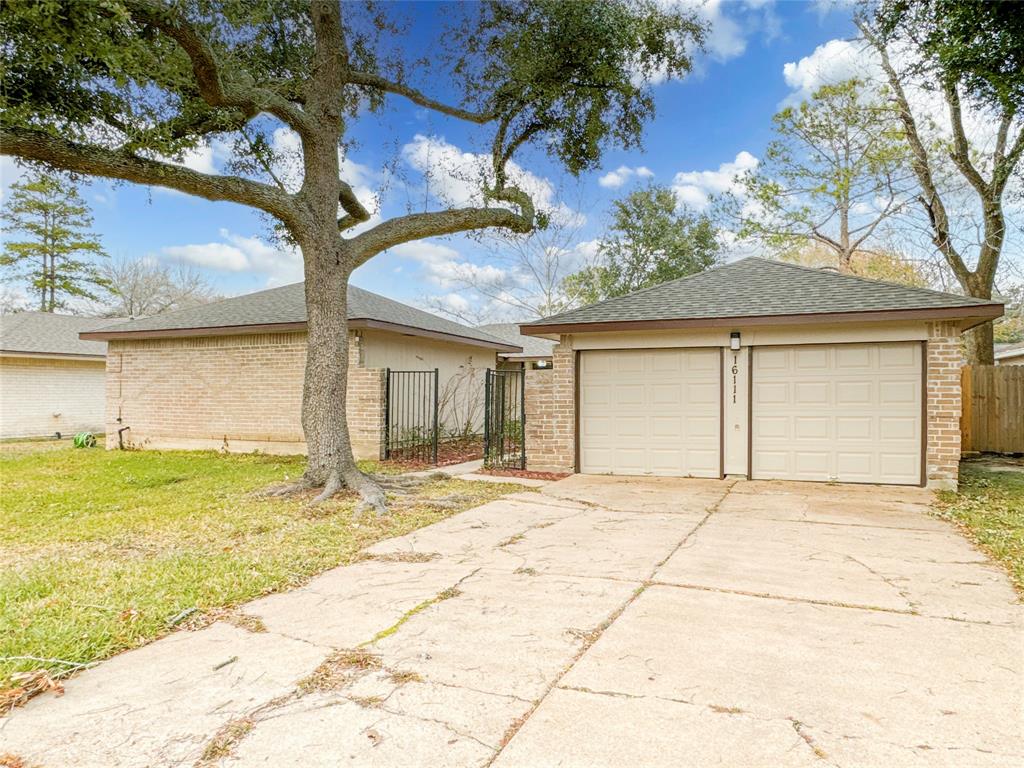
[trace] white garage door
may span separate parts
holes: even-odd
[[[712,477],[720,476],[720,421],[721,361],[719,348],[693,349],[586,351],[580,353],[580,470],[585,473]]]
[[[921,476],[922,388],[921,344],[901,343],[820,345],[754,348],[753,353],[752,398],[752,476],[756,479],[781,479],[899,484],[919,484]]]

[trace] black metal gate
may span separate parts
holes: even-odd
[[[486,371],[485,386],[484,464],[490,468],[526,469],[525,431],[525,370],[488,370]]]
[[[386,369],[385,407],[382,458],[403,461],[436,464],[438,447],[438,389],[439,373],[438,369],[423,371]]]

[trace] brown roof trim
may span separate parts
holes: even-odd
[[[144,339],[235,335],[248,335],[262,333],[289,333],[306,331],[308,324],[304,321],[299,322],[191,328],[142,330],[130,331],[97,331],[81,332],[78,337],[84,340],[102,340],[111,341]],[[521,347],[496,341],[494,342],[377,320],[356,318],[348,321],[349,329],[374,329],[427,338],[456,342],[468,345],[512,352],[521,352]]]
[[[0,356],[15,357],[44,358],[55,358],[85,361],[105,361],[106,354],[70,353],[17,350],[0,349]]]
[[[233,335],[243,335],[278,332],[283,333],[306,331],[306,321],[298,322],[231,326],[222,326],[124,331],[96,331],[80,332],[79,338],[85,340],[103,340],[110,341],[163,338]]]
[[[971,306],[922,309],[869,310],[829,313],[807,313],[722,317],[570,323],[532,323],[520,325],[520,332],[526,335],[551,333],[607,332],[637,330],[662,330],[690,328],[734,327],[738,325],[794,325],[826,322],[908,320],[982,318],[980,322],[1000,317],[1003,313],[1003,304],[986,304]]]
[[[523,349],[515,345],[496,340],[492,342],[485,340],[437,331],[371,319],[351,319],[348,324],[350,328],[384,330],[403,334],[456,342],[468,345],[512,352],[519,352]]]

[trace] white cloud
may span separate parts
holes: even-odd
[[[451,247],[426,240],[404,243],[390,249],[391,253],[414,260],[420,264],[428,281],[437,287],[446,288],[463,285],[467,282],[482,285],[501,285],[509,279],[510,275],[506,270],[492,265],[481,265],[465,260],[458,251]]]
[[[741,151],[736,155],[735,160],[720,164],[717,170],[692,171],[680,172],[675,175],[672,186],[680,203],[701,211],[708,206],[711,196],[729,191],[737,191],[737,176],[756,169],[759,161],[748,151]]]
[[[219,231],[221,242],[167,246],[161,249],[161,254],[166,258],[177,260],[202,268],[218,272],[245,273],[266,274],[268,286],[282,285],[303,280],[303,263],[301,253],[295,248],[277,248],[256,237],[248,237],[232,233],[225,228]]]
[[[797,102],[807,99],[820,87],[845,81],[854,78],[879,79],[881,72],[877,59],[870,50],[866,50],[863,42],[834,39],[820,45],[809,55],[796,62],[786,63],[783,68],[783,76],[786,84],[793,90],[786,102]]]
[[[417,134],[412,141],[403,147],[402,154],[408,165],[424,176],[429,192],[443,203],[459,207],[485,204],[481,188],[494,181],[490,155],[466,152],[442,138]],[[538,211],[546,211],[554,218],[568,222],[582,223],[584,216],[556,200],[556,189],[550,180],[536,175],[513,162],[509,162],[507,168],[510,183],[521,188],[530,195]]]
[[[598,182],[601,187],[612,189],[616,189],[622,186],[630,180],[634,178],[645,179],[653,178],[654,174],[650,169],[644,166],[640,166],[633,168],[623,165],[616,169],[600,177]]]

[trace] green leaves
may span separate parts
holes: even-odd
[[[670,188],[653,185],[636,191],[613,203],[613,221],[600,246],[599,262],[565,278],[565,292],[588,303],[618,296],[702,271],[714,265],[720,250],[716,229],[708,217],[680,210],[674,193]]]

